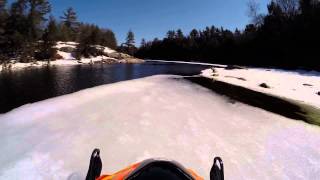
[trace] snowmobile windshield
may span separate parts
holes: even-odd
[[[170,180],[193,180],[194,178],[182,167],[180,165],[173,162],[163,161],[153,161],[155,162],[150,162],[142,166],[127,177],[126,180],[151,180],[149,179],[156,180],[161,180],[165,179]]]

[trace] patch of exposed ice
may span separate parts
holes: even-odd
[[[0,155],[0,179],[65,179],[69,178],[84,179],[88,167],[91,151],[97,147],[101,148],[101,154],[104,165],[103,169],[104,173],[114,172],[145,158],[158,157],[173,159],[194,170],[207,179],[214,156],[220,156],[224,159],[226,179],[318,179],[320,172],[320,128],[303,122],[288,119],[257,108],[251,107],[240,103],[230,104],[228,100],[207,89],[183,80],[178,76],[155,76],[146,78],[96,87],[67,95],[24,106],[0,116]]]

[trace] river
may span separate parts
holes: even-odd
[[[160,62],[147,62],[142,64],[101,64],[87,65],[65,66],[56,66],[36,68],[29,68],[13,71],[4,72],[0,73],[0,113],[4,113],[28,103],[32,103],[50,98],[72,93],[84,89],[106,84],[145,77],[160,74],[187,75],[192,75],[199,74],[201,70],[205,69],[209,65],[193,64],[184,64]]]

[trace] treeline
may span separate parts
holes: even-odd
[[[142,40],[141,46],[135,54],[141,58],[176,60],[198,60],[213,63],[264,66],[272,66],[290,68],[301,68],[320,69],[319,53],[320,47],[320,2],[317,0],[272,0],[268,5],[268,14],[259,14],[257,10],[257,5],[252,0],[249,4],[249,10],[253,22],[247,25],[243,31],[238,30],[232,31],[222,28],[213,27],[208,27],[203,30],[192,30],[188,35],[184,35],[181,30],[173,31],[168,31],[166,38],[161,40],[155,39],[149,42]]]
[[[117,43],[114,33],[110,30],[101,28],[95,25],[83,23],[78,21],[76,13],[73,8],[68,8],[57,21],[50,13],[52,8],[50,2],[47,0],[17,0],[9,5],[6,0],[0,0],[0,63],[14,59],[21,62],[29,62],[35,60],[53,60],[61,57],[57,56],[57,51],[54,47],[57,41],[72,41],[79,42],[77,49],[77,56],[88,56],[87,52],[82,50],[89,46],[91,50],[92,45],[99,45],[116,49]]]

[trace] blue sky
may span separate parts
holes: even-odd
[[[76,10],[81,21],[93,23],[103,27],[111,28],[116,34],[118,42],[123,42],[129,29],[132,29],[136,36],[136,41],[139,46],[142,37],[151,40],[156,37],[162,38],[168,30],[181,28],[187,34],[192,28],[201,29],[212,25],[225,27],[233,30],[237,27],[241,29],[250,21],[247,15],[247,4],[248,0],[50,0],[53,7],[52,15],[59,17],[66,8],[72,6]],[[257,0],[260,4],[262,12],[266,11],[266,4],[271,0]]]

